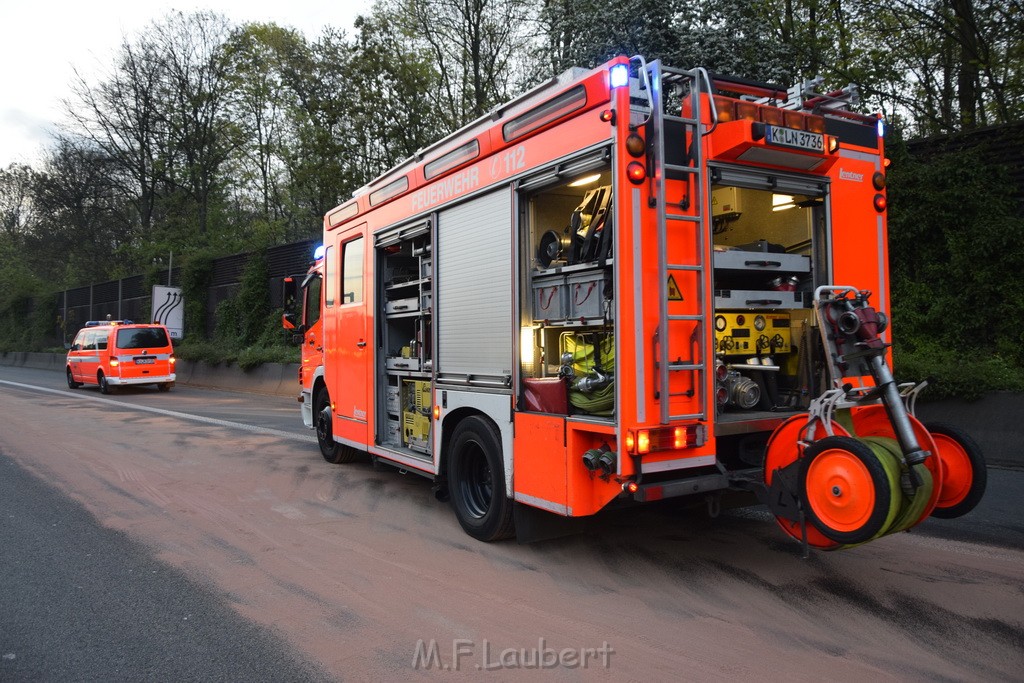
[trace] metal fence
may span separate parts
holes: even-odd
[[[76,333],[86,321],[110,318],[118,320],[130,319],[139,322],[149,322],[151,292],[145,288],[145,275],[134,275],[122,279],[88,285],[59,292],[55,294],[58,319],[55,342],[61,344]],[[314,247],[318,242],[314,239],[268,248],[265,253],[269,278],[268,283],[272,307],[283,306],[283,278],[305,272],[310,264]],[[252,254],[242,253],[214,259],[210,283],[206,293],[207,314],[203,334],[209,337],[215,326],[217,305],[237,294],[243,272]],[[180,286],[181,268],[172,268],[169,279],[171,286]],[[168,283],[165,278],[160,284]]]

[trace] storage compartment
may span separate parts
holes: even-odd
[[[810,257],[798,254],[777,253],[734,250],[714,251],[714,269],[719,270],[748,270],[805,273],[810,272]]]
[[[715,309],[763,309],[786,308],[800,308],[804,306],[804,293],[795,291],[748,290],[728,289],[715,289]]]
[[[603,318],[605,311],[605,307],[606,293],[610,294],[610,277],[603,271],[597,271],[569,275],[566,279],[566,286],[569,310],[567,317],[573,320]]]
[[[386,301],[385,306],[385,312],[388,314],[414,312],[419,310],[419,297],[412,297]]]
[[[386,368],[390,370],[407,371],[419,371],[421,366],[419,358],[389,357],[386,360]]]
[[[546,321],[551,322],[564,320],[568,312],[568,302],[565,276],[558,274],[537,277],[533,278],[532,284],[533,298],[533,320],[538,321]]]

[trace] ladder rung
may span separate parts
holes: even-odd
[[[690,173],[695,174],[699,172],[699,169],[689,166],[684,166],[669,164],[665,164],[663,168],[667,171],[674,171],[686,173]]]
[[[706,364],[676,364],[670,363],[668,366],[669,371],[702,371],[706,370]]]
[[[692,126],[696,126],[699,122],[697,119],[666,114],[664,114],[662,118],[667,121],[671,121],[688,125]]]
[[[673,264],[669,264],[666,266],[667,270],[692,271],[703,271],[704,268],[703,265],[695,264],[691,265]]]
[[[671,321],[704,321],[704,314],[693,314],[691,315],[669,315],[668,318]]]
[[[706,420],[704,413],[696,413],[694,414],[672,415],[669,416],[669,420]]]
[[[698,215],[694,216],[689,215],[675,214],[666,213],[666,218],[672,220],[680,221],[697,222],[701,221],[702,216]]]

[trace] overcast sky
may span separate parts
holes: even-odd
[[[108,71],[112,55],[125,36],[131,39],[155,20],[160,19],[173,9],[188,12],[207,9],[223,14],[236,23],[251,21],[269,21],[301,30],[308,38],[315,39],[326,24],[352,31],[352,23],[358,14],[368,12],[372,0],[343,0],[332,2],[312,0],[97,0],[90,2],[31,0],[0,0],[0,169],[16,162],[38,165],[41,147],[48,141],[47,131],[62,119],[60,99],[69,97],[74,68],[87,75],[101,74]]]

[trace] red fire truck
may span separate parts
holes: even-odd
[[[913,414],[920,385],[896,385],[889,370],[888,300],[885,168],[881,118],[851,112],[855,89],[822,92],[818,80],[785,88],[620,57],[596,69],[571,71],[513,100],[388,171],[324,217],[324,252],[308,279],[301,402],[327,461],[346,462],[361,454],[432,479],[467,533],[487,542],[537,527],[537,519],[589,517],[609,505],[691,495],[716,512],[724,495],[765,502],[786,532],[813,548],[842,548],[913,526],[930,515],[953,517],[973,509],[985,487],[984,461],[972,439],[948,425],[922,425]]]

